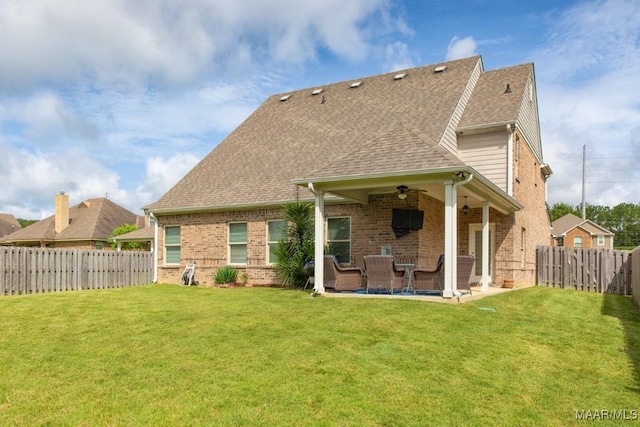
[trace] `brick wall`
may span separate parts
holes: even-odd
[[[582,248],[592,248],[592,239],[590,234],[585,230],[581,228],[577,227],[569,231],[566,235],[564,239],[564,246],[573,247],[574,245],[574,237],[582,237]]]
[[[513,190],[514,196],[525,208],[513,215],[513,226],[507,234],[503,251],[504,277],[498,277],[498,280],[513,279],[516,286],[527,286],[535,284],[536,246],[541,245],[548,245],[551,237],[550,222],[546,206],[546,179],[540,168],[540,164],[536,159],[522,135],[517,130],[514,135],[514,141],[519,141],[518,157],[514,156],[514,167],[517,171],[514,178]],[[521,261],[521,247],[524,247],[524,262]],[[524,230],[524,244],[522,240],[523,228]]]
[[[178,283],[186,263],[196,262],[196,279],[203,284],[212,284],[215,271],[228,263],[228,222],[247,222],[248,245],[247,250],[247,265],[237,266],[240,275],[247,273],[249,283],[256,285],[270,285],[278,283],[273,266],[266,265],[266,237],[267,221],[283,219],[282,208],[264,209],[182,215],[158,216],[158,223],[161,228],[158,234],[158,282],[163,283]],[[325,217],[347,216],[351,218],[351,263],[363,267],[363,256],[370,254],[380,254],[382,246],[389,246],[398,262],[412,262],[420,266],[433,267],[439,255],[444,252],[444,204],[425,193],[410,192],[405,200],[398,199],[394,193],[370,196],[369,205],[351,204],[326,204]],[[500,286],[505,279],[513,279],[518,287],[535,284],[535,250],[537,245],[545,245],[549,243],[550,226],[545,203],[545,182],[538,163],[526,144],[521,144],[518,158],[514,160],[514,167],[519,168],[514,183],[514,197],[526,207],[513,215],[504,215],[490,208],[490,221],[495,227],[495,261],[492,281]],[[396,239],[391,226],[393,208],[419,209],[424,212],[423,229]],[[164,235],[162,227],[168,225],[181,225],[181,262],[179,266],[164,266]],[[458,254],[469,254],[469,224],[482,224],[482,209],[471,209],[467,215],[458,214]]]

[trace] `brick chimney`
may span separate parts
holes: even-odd
[[[69,223],[69,196],[64,193],[62,190],[56,197],[55,202],[55,232],[59,233],[68,227]]]

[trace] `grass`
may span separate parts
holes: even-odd
[[[640,324],[638,308],[629,298],[541,288],[520,290],[461,305],[382,299],[311,298],[308,292],[277,289],[247,288],[221,289],[157,285],[145,287],[0,298],[0,425],[25,426],[229,425],[328,426],[486,425],[545,426],[585,425],[576,419],[576,410],[626,410],[629,418],[640,408]]]

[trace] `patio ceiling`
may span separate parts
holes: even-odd
[[[476,171],[469,167],[404,172],[392,174],[377,174],[321,178],[316,180],[312,179],[293,181],[298,185],[304,185],[313,184],[314,190],[320,190],[339,197],[368,205],[370,195],[396,193],[399,185],[406,185],[410,192],[421,192],[444,203],[445,197],[445,183],[453,180],[457,173],[473,174],[473,178],[467,183],[457,188],[457,203],[461,206],[465,203],[471,208],[481,208],[484,202],[488,202],[489,206],[506,215],[520,210],[524,207],[516,200]]]

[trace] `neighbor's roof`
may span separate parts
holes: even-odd
[[[445,72],[437,73],[434,65],[314,87],[271,96],[179,182],[156,202],[146,207],[153,212],[207,209],[264,204],[278,205],[283,202],[311,196],[308,190],[293,184],[292,180],[322,174],[357,174],[361,172],[405,170],[458,165],[461,161],[438,145],[473,71],[481,64],[480,56],[447,62]],[[406,74],[403,78],[394,79],[400,73]],[[354,82],[360,82],[359,86],[351,87]]]
[[[112,240],[117,241],[126,242],[149,241],[154,240],[155,236],[155,232],[154,227],[149,226],[147,227],[141,228],[128,233],[119,235],[112,238]]]
[[[96,198],[87,200],[69,208],[69,225],[60,233],[55,233],[55,215],[49,217],[4,237],[2,241],[6,243],[15,242],[81,240],[106,240],[111,234],[114,229],[125,224],[143,225],[144,217],[135,214],[115,203],[105,198]]]
[[[22,228],[21,226],[13,214],[6,214],[0,213],[0,238],[6,235],[14,232]]]
[[[577,227],[582,228],[593,235],[615,235],[611,232],[592,221],[583,219],[573,214],[569,213],[553,222],[551,224],[553,236],[560,236],[564,235],[571,230]]]

